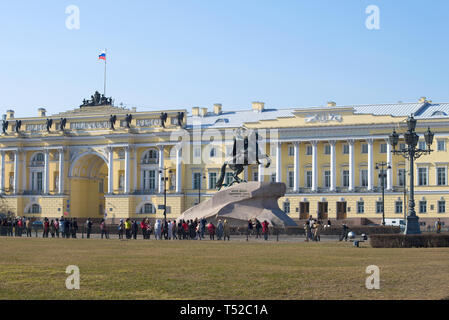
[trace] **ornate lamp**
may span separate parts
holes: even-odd
[[[389,140],[389,141],[393,148],[393,150],[396,150],[396,148],[398,144],[399,140],[399,136],[395,130],[394,129],[391,135],[390,133]]]
[[[429,152],[431,147],[432,146],[434,137],[434,133],[430,130],[430,127],[428,127],[428,130],[424,133],[425,141],[427,145]]]

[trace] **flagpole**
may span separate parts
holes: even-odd
[[[106,69],[107,57],[106,50],[108,49],[105,49],[105,58],[104,63],[105,61],[104,68],[105,66],[104,73],[104,96],[106,96]]]

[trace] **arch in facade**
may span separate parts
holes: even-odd
[[[42,213],[42,209],[39,203],[38,203],[34,201],[32,202],[30,202],[24,209],[24,214],[38,214]]]
[[[150,201],[144,200],[143,202],[142,200],[136,208],[136,214],[155,214],[156,212],[156,207]],[[152,212],[145,212],[145,205],[151,205],[152,210],[150,211]]]
[[[156,148],[149,148],[143,152],[140,159],[140,163],[143,164],[159,164],[159,150]],[[154,161],[150,161],[153,159],[154,159]]]
[[[69,176],[71,177],[75,176],[74,172],[75,172],[74,168],[78,165],[78,161],[87,156],[94,156],[90,158],[93,159],[99,160],[98,158],[102,159],[104,161],[99,162],[97,161],[97,165],[99,163],[100,168],[104,162],[109,168],[109,164],[108,161],[105,156],[93,150],[82,153],[75,157],[70,166],[69,172]],[[92,167],[96,165],[93,162],[88,168],[90,173],[92,172]],[[80,172],[81,174],[81,169]]]

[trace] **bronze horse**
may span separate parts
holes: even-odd
[[[221,168],[220,177],[216,184],[217,189],[220,190],[223,186],[227,165],[233,172],[233,181],[227,186],[231,186],[235,183],[247,182],[237,177],[244,169],[244,167],[250,165],[248,161],[248,151],[249,143],[248,136],[243,138],[243,150],[237,153],[237,140],[238,139],[234,138],[233,147],[233,155],[231,161],[225,161]],[[259,156],[258,135],[259,134],[255,133],[256,148],[255,149],[255,162],[258,166],[261,164]],[[269,156],[265,153],[261,159],[266,159],[265,169],[269,167],[271,163]],[[243,161],[240,160],[243,159]]]

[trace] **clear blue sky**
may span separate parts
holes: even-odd
[[[449,0],[422,1],[390,0],[317,0],[311,1],[215,0],[111,1],[95,0],[83,1],[17,0],[0,2],[0,113],[12,108],[18,116],[35,116],[39,107],[46,107],[50,114],[76,107],[96,90],[103,91],[103,63],[97,59],[101,49],[108,48],[108,95],[130,107],[135,106],[140,110],[154,110],[200,106],[211,107],[213,103],[222,103],[225,110],[249,108],[252,101],[265,101],[268,107],[282,108],[323,105],[331,99],[341,105],[416,101],[421,96],[427,96],[436,102],[449,101]],[[380,7],[380,30],[367,30],[365,8],[371,3]],[[67,30],[65,8],[72,4],[80,7],[80,30]]]

